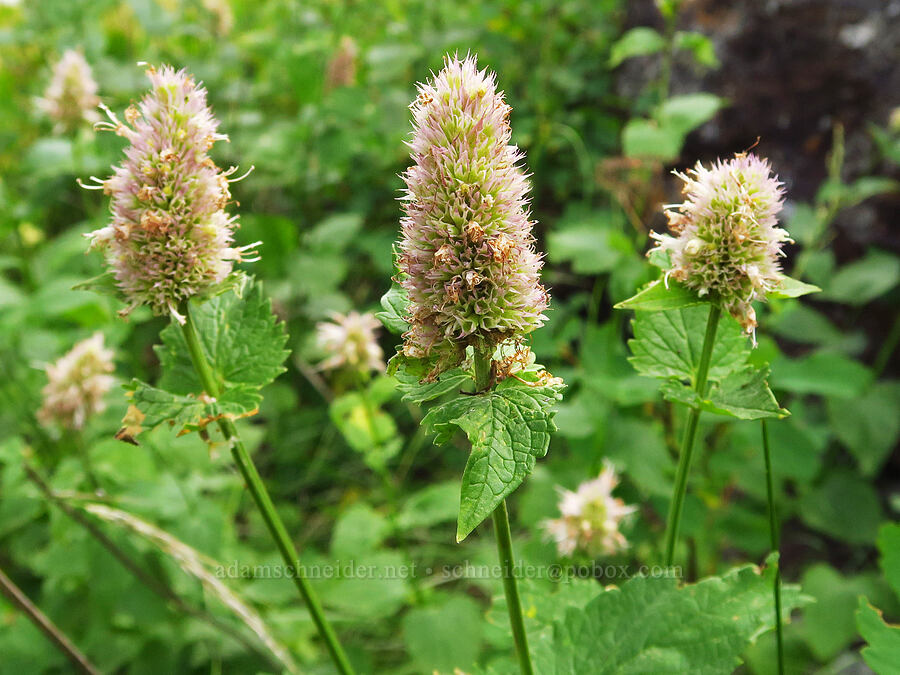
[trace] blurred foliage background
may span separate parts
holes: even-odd
[[[570,384],[548,456],[512,501],[517,552],[528,564],[560,563],[539,522],[557,514],[557,486],[573,488],[611,460],[624,476],[618,494],[641,510],[626,531],[631,549],[602,563],[636,565],[658,561],[681,418],[627,362],[628,317],[610,308],[656,274],[644,258],[650,229],[662,229],[661,204],[680,200],[671,170],[750,148],[770,158],[787,186],[786,227],[793,236],[786,271],[825,290],[809,299],[774,302],[763,310],[755,359],[772,364],[772,386],[794,416],[771,426],[785,576],[815,600],[786,628],[790,672],[862,672],[854,613],[861,594],[896,621],[900,605],[879,568],[878,531],[900,514],[898,339],[898,164],[900,153],[896,17],[882,2],[735,3],[601,0],[316,1],[183,0],[6,0],[0,3],[0,565],[105,672],[271,672],[249,616],[257,612],[273,639],[295,654],[304,672],[331,672],[311,621],[285,579],[247,578],[228,566],[277,564],[277,556],[222,447],[158,430],[134,446],[114,439],[128,403],[116,387],[105,411],[78,433],[60,433],[37,423],[46,365],[98,330],[116,350],[116,377],[154,380],[158,362],[152,349],[165,322],[140,311],[120,322],[115,300],[70,288],[101,271],[99,255],[84,256],[84,234],[106,223],[105,197],[79,188],[75,177],[106,176],[121,154],[123,139],[82,127],[60,134],[34,104],[49,82],[51,65],[69,48],[80,49],[93,69],[102,101],[120,113],[145,90],[142,61],[185,67],[204,83],[229,144],[214,149],[217,163],[256,169],[232,188],[241,214],[240,244],[262,240],[262,260],[246,267],[263,280],[290,332],[290,370],[265,391],[264,407],[242,427],[306,563],[352,561],[382,569],[415,566],[409,578],[334,578],[314,582],[361,672],[414,673],[511,666],[505,618],[489,609],[500,584],[453,571],[453,565],[494,563],[493,542],[480,533],[460,547],[454,541],[459,476],[467,458],[463,444],[437,450],[418,429],[419,409],[403,403],[384,375],[365,381],[316,368],[325,356],[315,343],[315,324],[335,312],[375,310],[389,282],[414,88],[451,52],[473,52],[496,73],[513,111],[514,142],[525,150],[534,187],[532,206],[553,304],[548,325],[534,335],[531,346],[544,364]],[[761,561],[768,549],[764,475],[757,426],[706,421],[685,510],[687,578],[699,578],[743,560]],[[0,603],[0,673],[62,672],[67,665],[24,617]],[[97,500],[166,531],[197,552],[196,566],[178,564],[170,541],[83,509]],[[71,512],[98,529],[148,577],[196,610],[194,616],[130,571]],[[772,635],[764,635],[746,655],[748,673],[773,673]],[[237,593],[244,611],[233,611],[205,573]],[[224,622],[242,641],[209,623]],[[388,356],[397,341],[382,335]]]

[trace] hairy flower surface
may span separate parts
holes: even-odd
[[[619,529],[622,519],[636,511],[636,507],[625,505],[621,499],[612,496],[612,492],[618,483],[618,478],[612,466],[605,465],[598,478],[582,483],[575,491],[561,490],[561,500],[559,504],[561,518],[545,520],[542,525],[549,538],[555,542],[561,556],[570,556],[577,552],[593,557],[612,554],[627,548],[627,541]]]
[[[78,128],[81,124],[98,122],[100,118],[96,110],[101,100],[97,97],[98,87],[89,65],[80,51],[73,49],[65,50],[59,61],[53,65],[51,80],[42,98],[37,100],[38,108],[54,121],[56,132],[68,132]]]
[[[376,333],[381,324],[373,314],[352,311],[345,315],[331,313],[331,321],[317,323],[317,345],[330,356],[320,365],[324,369],[333,369],[345,366],[364,372],[372,370],[384,370],[383,352],[377,341]]]
[[[90,234],[92,247],[104,248],[118,286],[130,303],[126,313],[138,305],[148,305],[157,314],[169,313],[183,321],[177,310],[179,304],[223,281],[232,271],[233,264],[256,245],[238,248],[232,246],[237,216],[229,216],[224,210],[230,199],[229,179],[234,167],[223,173],[206,153],[216,141],[228,139],[217,131],[218,124],[206,102],[206,92],[184,71],[165,66],[160,69],[148,68],[151,90],[137,106],[126,109],[126,125],[107,109],[110,121],[96,125],[115,132],[132,142],[125,152],[126,157],[106,182],[95,179],[111,197],[112,223]]]
[[[772,173],[768,161],[742,152],[729,161],[717,161],[709,169],[699,164],[685,174],[675,172],[683,181],[684,203],[666,207],[670,230],[677,236],[653,233],[658,249],[668,252],[672,265],[667,275],[704,295],[711,295],[751,333],[756,327],[756,317],[751,302],[765,299],[767,293],[779,284],[781,277],[779,258],[783,256],[782,245],[791,240],[787,232],[777,226],[777,216],[783,205],[783,186]]]
[[[104,396],[114,384],[114,378],[109,374],[114,372],[113,351],[105,348],[103,334],[97,333],[91,337],[78,343],[55,363],[47,366],[48,383],[43,389],[43,404],[38,413],[38,418],[41,423],[48,426],[55,424],[67,429],[81,429],[89,417],[105,410]]]
[[[438,356],[437,372],[458,362],[468,344],[485,351],[506,340],[517,339],[543,324],[549,297],[540,283],[541,258],[535,250],[527,206],[528,183],[520,163],[524,155],[510,143],[509,107],[496,87],[494,74],[478,69],[475,58],[447,58],[443,69],[427,84],[419,85],[419,93],[411,107],[414,120],[414,136],[409,144],[414,164],[403,175],[406,186],[399,261],[401,283],[409,295],[409,330],[405,336],[405,355],[413,357]]]

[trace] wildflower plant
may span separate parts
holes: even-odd
[[[276,319],[259,283],[232,268],[236,262],[249,260],[244,254],[256,248],[232,246],[236,217],[227,215],[229,175],[236,169],[221,172],[206,153],[216,141],[226,139],[206,102],[206,91],[185,72],[169,67],[147,68],[152,90],[125,114],[128,126],[107,109],[108,121],[97,127],[112,130],[130,141],[125,160],[108,180],[93,179],[112,199],[112,223],[90,235],[92,248],[104,248],[109,271],[105,277],[86,284],[104,290],[114,286],[129,304],[125,311],[144,304],[156,313],[171,316],[172,322],[161,334],[162,344],[156,347],[162,372],[158,387],[136,380],[126,386],[131,404],[118,437],[135,443],[140,432],[166,423],[180,433],[196,431],[212,444],[211,427],[217,427],[246,483],[339,672],[352,673],[352,669],[301,566],[298,553],[239,434],[235,421],[255,414],[261,401],[260,390],[284,371],[286,334],[283,324]]]
[[[663,277],[615,307],[637,310],[630,343],[632,364],[641,374],[661,379],[663,396],[688,408],[666,528],[665,564],[673,565],[688,476],[700,415],[703,411],[742,420],[762,420],[772,547],[775,552],[778,546],[766,419],[786,417],[790,413],[779,406],[768,385],[768,367],[752,364],[750,334],[755,347],[756,314],[752,302],[772,298],[794,298],[820,289],[783,275],[779,261],[784,243],[790,241],[788,233],[776,224],[784,193],[766,160],[742,152],[729,161],[719,161],[707,168],[700,164],[686,174],[675,173],[683,180],[684,203],[666,207],[670,230],[677,236],[653,234],[658,244],[648,255],[663,271]],[[780,575],[775,569],[775,613],[779,647],[779,668],[784,668],[781,647],[781,620]]]
[[[414,132],[409,144],[413,164],[403,176],[407,187],[398,248],[396,284],[382,299],[384,311],[378,316],[388,328],[403,335],[404,343],[389,365],[389,373],[397,375],[406,401],[421,403],[442,399],[426,413],[423,423],[443,445],[460,429],[473,445],[462,479],[456,541],[462,541],[489,515],[493,519],[516,652],[522,673],[533,673],[516,582],[506,499],[533,469],[536,459],[546,454],[553,426],[554,405],[561,396],[562,382],[536,364],[524,338],[544,322],[549,295],[540,283],[541,256],[535,250],[527,204],[528,185],[520,151],[511,144],[510,109],[497,89],[495,75],[478,69],[474,55],[464,58],[446,57],[443,69],[420,89],[412,108]]]

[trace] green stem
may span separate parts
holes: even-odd
[[[694,407],[690,411],[682,442],[675,482],[675,487],[667,521],[665,556],[666,566],[672,566],[687,485],[687,481],[700,414],[700,408]],[[705,394],[707,381],[716,332],[721,315],[721,308],[713,303],[710,308],[700,360],[693,388],[701,398]]]
[[[769,437],[766,421],[762,419],[762,439],[765,463],[771,548],[773,552],[779,552],[779,532],[775,507],[772,464]],[[777,646],[778,675],[784,675],[783,627],[782,621],[781,585],[780,560],[776,564],[773,592],[775,609],[775,619]]]
[[[334,664],[342,675],[352,675],[353,669],[332,627],[325,617],[323,609],[300,564],[298,553],[245,446],[242,441],[232,420],[224,418],[217,421],[222,434],[229,443],[232,455],[285,563],[292,572],[292,578],[311,615],[320,635],[325,642]],[[220,393],[219,385],[207,359],[191,314],[190,307],[187,303],[184,310],[185,321],[182,329],[190,356],[204,389],[209,396],[218,397]]]
[[[504,591],[519,664],[522,675],[533,675],[533,668],[531,663],[521,604],[515,576],[515,567],[508,514],[506,502],[504,499],[494,511],[492,516],[497,543],[498,555],[502,567]]]
[[[504,589],[517,657],[522,675],[533,675],[533,668],[531,663],[520,598],[515,575],[515,566],[508,512],[505,499],[496,508],[492,515],[499,559],[502,569]],[[488,390],[493,382],[493,362],[490,355],[479,353],[476,349],[474,362],[476,391],[481,392]]]
[[[0,594],[6,597],[10,603],[24,613],[32,622],[70,661],[77,671],[90,675],[99,675],[99,671],[57,626],[36,606],[30,600],[18,586],[0,569]]]

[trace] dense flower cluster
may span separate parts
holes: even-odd
[[[496,89],[495,75],[478,69],[474,56],[461,60],[447,57],[444,68],[427,84],[419,85],[419,93],[411,107],[414,119],[414,136],[409,144],[414,164],[403,175],[406,185],[399,261],[401,283],[409,295],[409,330],[405,336],[404,354],[413,357],[438,356],[437,372],[459,361],[467,344],[485,351],[506,340],[518,338],[543,324],[549,298],[538,277],[543,263],[535,250],[527,206],[528,181],[520,165],[523,155],[510,141],[509,107]]]
[[[777,216],[783,205],[782,185],[772,173],[768,161],[743,152],[728,161],[717,161],[709,169],[699,164],[685,174],[676,173],[684,182],[685,203],[666,207],[670,230],[678,236],[653,233],[658,249],[668,252],[672,265],[667,275],[704,295],[712,296],[750,332],[756,328],[756,317],[751,302],[765,299],[767,293],[779,284],[781,277],[780,259],[783,243],[791,241],[786,231],[777,226]]]
[[[42,98],[37,100],[37,107],[54,121],[56,132],[70,132],[85,123],[94,123],[100,120],[97,110],[100,100],[97,95],[98,87],[89,65],[80,51],[70,49],[65,51],[59,61],[53,66],[51,80]]]
[[[107,181],[96,180],[111,198],[112,223],[90,234],[92,246],[106,249],[107,260],[114,273],[117,284],[130,303],[125,313],[140,305],[148,305],[157,314],[170,313],[180,320],[179,304],[223,281],[231,273],[233,264],[256,245],[238,248],[232,246],[237,216],[229,216],[224,209],[230,200],[229,179],[235,168],[222,172],[206,153],[216,141],[228,139],[217,131],[218,124],[206,103],[206,92],[184,71],[165,66],[158,70],[150,66],[147,72],[153,88],[137,106],[126,109],[126,125],[107,109],[109,120],[96,126],[114,131],[131,142],[124,161]]]
[[[89,417],[105,409],[104,397],[115,381],[111,374],[114,370],[112,350],[105,348],[102,333],[96,333],[91,337],[78,343],[54,364],[47,366],[48,383],[43,390],[43,404],[38,413],[38,418],[41,423],[48,426],[55,424],[67,429],[77,430],[82,428]]]
[[[561,500],[559,504],[561,518],[546,520],[542,524],[549,538],[555,542],[561,556],[570,556],[577,552],[593,557],[612,554],[627,547],[627,541],[619,529],[622,519],[636,511],[636,507],[625,505],[621,499],[612,496],[612,492],[618,483],[618,478],[612,466],[605,465],[598,478],[582,483],[575,491],[561,490]]]
[[[331,321],[317,323],[317,346],[329,356],[320,366],[324,369],[332,369],[344,366],[363,372],[374,370],[384,370],[383,352],[377,341],[376,332],[381,324],[372,313],[361,314],[353,310],[346,315],[331,313]]]

